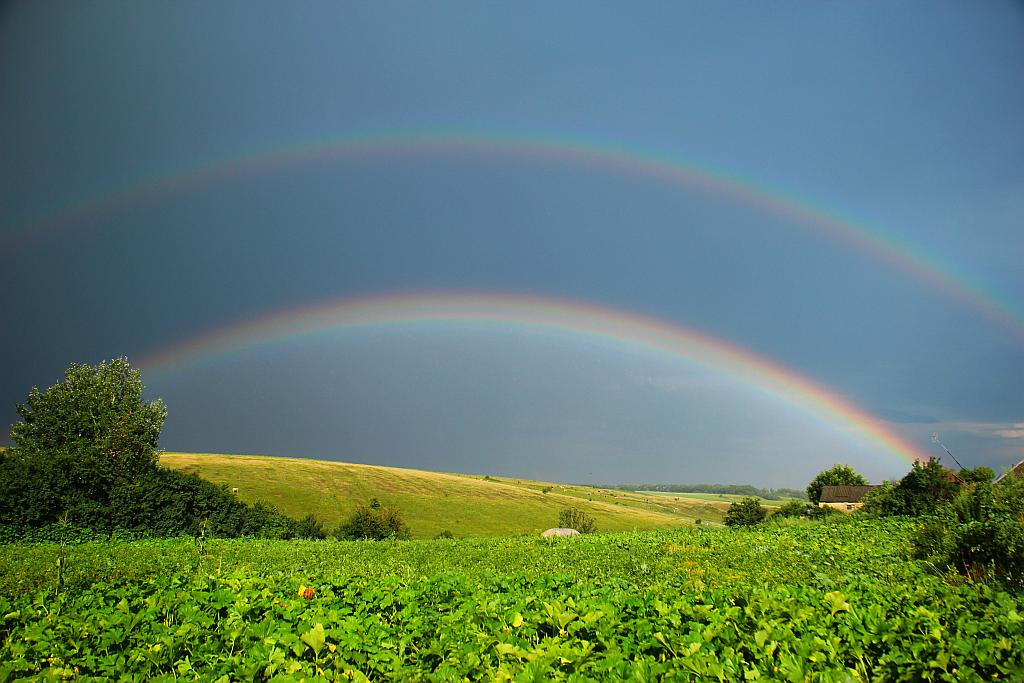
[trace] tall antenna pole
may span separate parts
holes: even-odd
[[[933,432],[931,437],[933,442],[941,446],[946,453],[952,458],[961,469],[965,469],[964,467],[949,450],[941,440],[937,432]]]

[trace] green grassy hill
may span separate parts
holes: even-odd
[[[728,503],[687,498],[687,494],[664,496],[517,479],[440,473],[417,470],[306,459],[263,456],[180,453],[162,453],[159,463],[239,490],[238,495],[244,502],[266,501],[292,517],[300,517],[312,512],[331,529],[355,509],[373,498],[400,510],[415,538],[429,538],[446,529],[459,537],[487,537],[537,533],[557,524],[559,511],[568,506],[578,507],[594,517],[600,532],[673,527],[693,523],[696,518],[706,523],[720,523]]]
[[[588,486],[557,484],[518,479],[499,478],[498,481],[506,482],[539,490],[550,487],[560,494],[580,500],[600,502],[620,507],[642,509],[683,518],[691,523],[700,520],[704,523],[715,525],[721,523],[729,506],[734,500],[712,497],[703,497],[699,494],[681,493],[666,494],[661,492],[629,491]],[[762,501],[766,508],[773,509],[781,504],[776,501]]]

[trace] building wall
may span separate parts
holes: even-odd
[[[820,502],[818,507],[830,507],[844,512],[857,510],[864,505],[860,502],[854,503],[848,503],[842,502],[828,503]]]

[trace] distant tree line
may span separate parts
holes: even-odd
[[[316,537],[323,534],[315,518],[291,519],[265,503],[244,504],[223,486],[157,465],[157,442],[167,411],[160,401],[143,402],[141,374],[123,358],[93,366],[73,364],[66,370],[64,380],[43,392],[33,387],[25,403],[16,407],[21,420],[10,428],[13,447],[0,451],[0,541],[21,538],[46,538],[46,531],[58,524],[89,534],[174,535],[207,533],[219,537],[253,536],[272,538]]]
[[[802,490],[787,488],[760,488],[750,485],[716,484],[620,484],[615,486],[605,487],[629,491],[651,491],[681,493],[695,493],[736,495],[757,497],[769,500],[780,500],[786,498],[793,498],[806,500],[806,493]]]

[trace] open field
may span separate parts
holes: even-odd
[[[64,550],[63,587],[57,582],[57,544],[14,544],[0,547],[0,680],[103,680],[131,675],[135,680],[470,680],[712,680],[825,681],[890,680],[985,681],[1024,679],[1024,600],[979,584],[942,579],[906,556],[915,523],[908,520],[854,521],[845,518],[834,522],[740,530],[694,528],[545,540],[531,537],[446,541],[375,542],[211,540],[202,549],[191,539],[85,543]]]
[[[720,500],[715,496],[701,497],[701,494],[671,494],[658,492],[628,491],[583,485],[561,484],[509,478],[496,478],[499,481],[536,490],[551,488],[553,492],[580,500],[602,502],[622,508],[632,508],[653,511],[675,516],[681,516],[691,522],[699,520],[706,524],[716,525],[721,523],[729,506],[733,500]],[[766,508],[773,509],[780,505],[781,501],[762,501]],[[735,501],[743,496],[734,496]]]
[[[599,493],[597,489],[522,480],[439,473],[416,470],[305,459],[261,456],[178,453],[162,453],[159,463],[239,490],[239,498],[250,503],[263,499],[296,519],[312,512],[331,529],[355,509],[373,498],[399,509],[415,538],[430,538],[447,529],[458,537],[474,538],[538,533],[557,524],[559,511],[570,505],[582,509],[595,518],[599,531],[610,532],[675,527],[693,522],[696,517],[712,522],[722,520],[725,508],[669,504],[657,497],[613,491]]]
[[[689,500],[709,501],[714,502],[723,503],[727,505],[749,497],[753,497],[760,501],[761,504],[767,507],[778,507],[787,502],[793,500],[801,500],[795,498],[769,499],[756,496],[751,496],[736,494],[725,494],[690,492],[646,491],[636,491],[635,493],[648,496],[664,496],[677,497]]]

